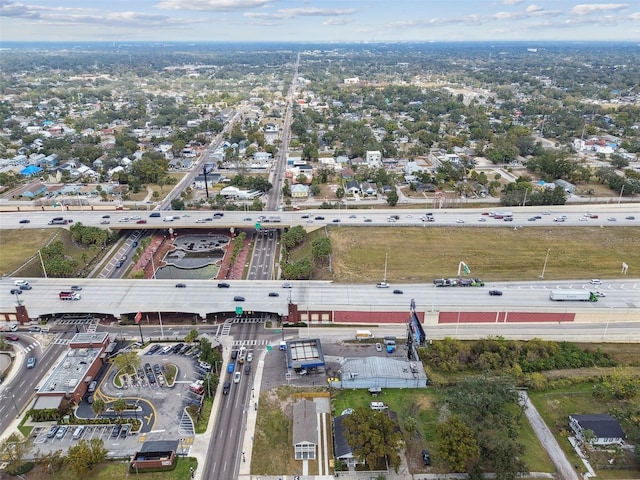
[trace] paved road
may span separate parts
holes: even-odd
[[[526,405],[525,414],[538,438],[555,466],[559,476],[564,480],[580,480],[580,477],[569,462],[560,446],[550,430],[536,409],[531,402],[526,392],[520,392],[521,401]]]

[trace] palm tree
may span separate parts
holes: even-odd
[[[105,403],[102,399],[96,398],[95,398],[92,404],[92,409],[96,417],[103,413],[104,412],[106,408],[106,404]]]

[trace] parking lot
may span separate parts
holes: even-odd
[[[141,366],[137,370],[135,375],[128,375],[121,388],[115,387],[114,380],[117,373],[113,367],[97,379],[96,391],[91,394],[87,394],[76,410],[76,417],[90,419],[96,418],[91,406],[94,396],[103,399],[107,405],[119,398],[126,399],[127,403],[139,405],[137,410],[126,410],[119,415],[109,408],[99,416],[110,419],[138,419],[143,423],[140,432],[114,432],[114,425],[86,425],[80,436],[74,437],[77,425],[69,425],[67,430],[63,432],[59,430],[51,434],[50,430],[53,424],[38,424],[32,432],[34,441],[42,452],[54,451],[60,449],[65,450],[74,445],[81,439],[88,441],[95,438],[102,439],[111,456],[127,456],[137,449],[142,442],[152,440],[172,440],[181,439],[186,455],[193,441],[194,429],[191,419],[185,410],[187,406],[200,404],[202,396],[190,389],[190,385],[201,379],[206,372],[199,364],[196,351],[192,349],[173,348],[176,344],[159,344],[161,348],[149,347],[139,352]],[[174,365],[178,371],[173,385],[168,386],[164,378],[165,367],[170,364]],[[164,346],[173,347],[163,351]]]

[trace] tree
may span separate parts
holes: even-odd
[[[135,369],[139,367],[141,363],[140,356],[135,352],[129,351],[127,352],[121,353],[114,358],[114,363],[118,371],[124,370],[126,371],[132,368]]]
[[[197,329],[193,329],[189,331],[189,333],[184,337],[184,341],[187,343],[193,343],[197,341],[199,334],[198,330]]]
[[[396,425],[386,414],[382,412],[360,407],[343,420],[347,442],[352,446],[354,455],[361,461],[368,464],[370,468],[374,468],[380,460],[386,457],[392,467],[397,468],[400,464],[400,457],[398,453],[401,437],[395,429]]]
[[[93,397],[95,398],[94,399],[92,405],[92,410],[96,416],[98,416],[103,413],[106,409],[106,405],[104,401],[102,399]]]
[[[126,408],[127,406],[127,401],[123,398],[119,398],[113,402],[112,405],[112,409],[120,418],[122,413]]]
[[[465,472],[470,462],[479,459],[480,455],[478,444],[471,429],[456,415],[451,415],[448,419],[436,427],[436,433],[438,440],[438,450],[440,457],[452,472]]]
[[[77,479],[87,475],[89,471],[96,465],[102,462],[106,459],[108,451],[105,447],[102,439],[93,438],[88,442],[82,439],[75,445],[69,448],[65,463],[76,476]]]
[[[320,237],[313,240],[312,245],[312,254],[313,258],[316,263],[323,261],[328,258],[331,254],[332,250],[331,242],[330,238],[326,237]]]
[[[386,196],[386,200],[389,206],[396,206],[398,202],[399,198],[398,193],[395,190],[389,191]]]
[[[344,188],[340,187],[339,186],[336,190],[335,194],[338,199],[340,199],[344,198],[345,194],[345,192]]]
[[[451,411],[459,416],[464,423],[473,433],[478,444],[481,457],[491,463],[497,478],[504,480],[512,480],[527,471],[526,466],[520,457],[524,448],[517,441],[517,431],[516,424],[522,417],[522,410],[524,406],[519,403],[518,393],[510,382],[502,378],[494,379],[482,376],[469,379],[462,382],[448,391],[447,396],[447,403]],[[510,405],[517,405],[520,410],[519,414],[512,409]]]
[[[21,435],[17,433],[13,433],[8,437],[4,439],[0,445],[0,458],[8,462],[7,471],[12,472],[19,472],[23,464],[24,457],[28,450],[27,442],[23,439]]]

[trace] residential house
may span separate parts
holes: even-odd
[[[353,468],[359,463],[357,458],[354,455],[352,449],[347,440],[345,434],[345,430],[343,425],[343,421],[349,414],[345,414],[334,418],[334,454],[336,458],[344,462],[349,468]]]
[[[595,437],[587,441],[594,445],[599,445],[622,444],[626,436],[617,420],[608,414],[573,414],[569,416],[569,425],[576,435],[577,439],[581,441],[585,441],[585,431],[590,430]]]
[[[299,199],[304,199],[308,198],[310,193],[310,189],[307,185],[301,184],[294,184],[291,188],[291,194],[292,198]]]
[[[360,184],[354,179],[352,179],[347,182],[344,189],[347,196],[348,195],[354,195],[359,194],[361,193]]]
[[[378,192],[376,184],[369,182],[363,182],[360,186],[361,190],[365,195],[369,196],[373,196],[377,195]]]
[[[293,408],[293,439],[294,455],[296,460],[314,460],[316,457],[316,453],[318,433],[318,417],[315,404],[312,400],[302,399],[295,402]]]

